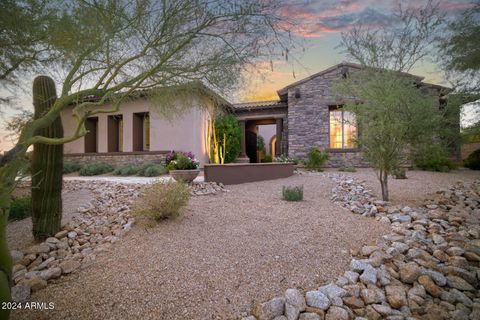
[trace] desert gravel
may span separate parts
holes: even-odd
[[[46,289],[33,294],[31,301],[55,302],[55,309],[46,311],[23,310],[14,312],[12,319],[235,319],[249,311],[253,301],[262,301],[284,294],[285,289],[295,287],[304,291],[315,289],[342,274],[348,268],[350,249],[359,250],[363,245],[374,244],[378,237],[388,232],[388,227],[372,219],[354,215],[329,201],[330,192],[334,185],[328,177],[300,175],[285,179],[230,186],[231,192],[210,196],[193,197],[183,217],[173,221],[165,221],[150,229],[140,222],[125,238],[114,244],[110,250],[99,255],[95,263],[71,275],[52,282]],[[305,201],[295,203],[280,200],[282,187],[286,184],[303,184],[305,189]]]
[[[395,179],[390,176],[388,181],[389,185],[390,199],[392,204],[415,205],[420,205],[424,199],[430,197],[428,196],[440,189],[445,188],[458,181],[472,182],[476,179],[480,178],[480,171],[476,171],[465,169],[458,169],[447,173],[439,172],[433,172],[414,170],[407,171],[407,179]],[[381,198],[381,189],[377,177],[372,169],[362,168],[353,173],[344,173],[350,175],[366,182],[376,197]],[[326,172],[339,172],[334,169],[330,169]]]
[[[10,249],[19,250],[23,250],[32,245],[34,242],[33,236],[31,231],[32,227],[32,222],[30,217],[19,221],[13,221],[8,224],[7,229],[7,241]],[[64,224],[70,220],[76,213],[79,206],[87,204],[92,199],[93,195],[91,191],[86,189],[82,189],[74,192],[68,191],[63,191],[62,196],[63,213],[62,218],[62,224]],[[27,195],[29,191],[23,191],[21,195]]]

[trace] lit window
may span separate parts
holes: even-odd
[[[355,146],[354,141],[356,137],[356,133],[355,118],[354,114],[340,109],[331,109],[330,112],[330,148],[335,148],[339,149],[344,148],[354,148]]]

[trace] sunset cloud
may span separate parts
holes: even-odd
[[[299,21],[299,25],[293,30],[298,36],[307,38],[318,37],[331,33],[339,33],[350,30],[354,26],[360,24],[372,27],[383,26],[387,26],[396,22],[393,13],[400,3],[404,6],[419,7],[423,6],[427,0],[405,1],[367,0],[338,0],[312,1],[306,0],[302,1],[293,1],[282,10],[281,14]],[[456,14],[472,6],[472,3],[468,0],[450,0],[440,2],[440,10],[450,15]]]

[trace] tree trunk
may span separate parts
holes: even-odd
[[[22,166],[25,164],[24,156],[27,148],[21,148],[17,147],[11,150],[17,151],[11,153],[12,157],[10,157],[8,162],[4,162],[2,166],[0,166],[0,302],[7,302],[11,301],[11,294],[10,290],[12,283],[12,260],[8,249],[8,245],[6,236],[8,219],[11,201],[11,193],[15,185],[15,179]],[[0,308],[0,319],[8,319],[10,312],[8,309]]]
[[[389,201],[388,182],[388,172],[387,172],[384,170],[380,170],[379,178],[381,186],[382,196],[382,200],[385,201]]]
[[[31,170],[32,178],[31,190],[32,200],[32,211],[33,235],[36,240],[42,240],[57,233],[61,229],[62,207],[62,200],[61,196],[62,188],[63,154],[63,144],[59,145],[49,145],[38,143],[34,145]],[[41,118],[53,105],[56,99],[55,84],[51,78],[44,76],[40,76],[34,79],[33,90],[34,104],[35,110],[34,119]],[[35,135],[53,138],[63,138],[63,130],[60,115],[49,126],[36,131]]]

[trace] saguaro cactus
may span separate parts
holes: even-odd
[[[31,169],[32,179],[32,210],[33,234],[35,239],[40,240],[53,235],[60,230],[62,214],[62,197],[61,199],[62,185],[63,155],[63,144],[57,145],[34,144]],[[54,80],[46,76],[39,76],[34,79],[33,88],[33,102],[35,110],[34,115],[35,119],[42,117],[53,105],[57,97]],[[60,116],[49,126],[38,130],[35,134],[47,137],[55,138],[59,138],[63,137],[63,130]]]

